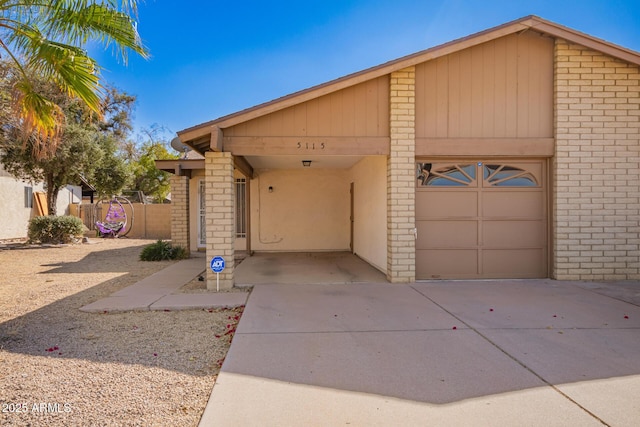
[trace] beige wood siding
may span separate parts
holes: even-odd
[[[416,138],[540,138],[553,136],[553,40],[532,31],[507,36],[421,64],[416,67]]]
[[[387,75],[379,78],[356,85],[246,122],[223,130],[225,137],[277,137],[282,136],[305,137],[353,136],[366,137],[389,136],[389,80]]]

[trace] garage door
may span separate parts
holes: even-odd
[[[490,160],[468,161],[470,160],[446,162],[418,161],[417,166],[416,211],[417,240],[416,245],[416,278],[421,279],[514,278],[547,278],[547,205],[544,160],[518,161]]]

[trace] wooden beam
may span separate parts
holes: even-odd
[[[224,137],[224,150],[230,152],[235,156],[287,155],[389,155],[390,137]]]
[[[201,138],[210,136],[212,132],[212,125],[208,124],[177,132],[180,139],[184,144],[190,145],[192,141]]]
[[[213,151],[222,152],[223,150],[223,132],[221,128],[216,125],[211,127],[210,149]]]
[[[553,157],[555,148],[555,140],[551,138],[416,138],[416,144],[415,155],[421,157],[490,157]]]
[[[247,178],[252,179],[254,178],[254,172],[253,168],[247,161],[243,156],[234,156],[234,167],[244,174]]]
[[[156,160],[155,163],[157,169],[180,175],[180,172],[187,170],[205,169],[205,161],[197,159],[192,160],[179,159],[175,160]]]

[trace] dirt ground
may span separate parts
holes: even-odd
[[[141,248],[154,241],[127,239],[91,239],[92,244],[0,250],[0,394],[0,425],[130,426],[195,426],[199,421],[243,309],[112,313],[92,314],[79,311],[80,307],[110,294],[170,265],[173,261],[143,262],[138,260]]]

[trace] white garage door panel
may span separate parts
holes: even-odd
[[[547,278],[548,230],[546,194],[546,164],[544,160],[458,160],[445,162],[419,161],[417,165],[416,212],[416,226],[418,234],[416,245],[416,279],[479,278]]]

